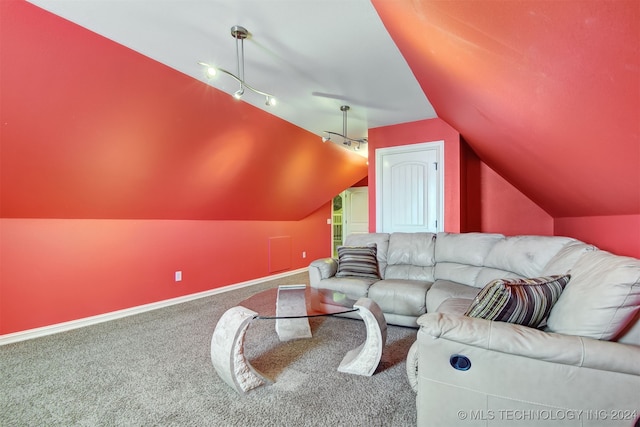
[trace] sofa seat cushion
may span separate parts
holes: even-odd
[[[365,278],[361,277],[343,277],[341,278],[334,277],[322,280],[317,288],[331,290],[345,294],[349,299],[356,300],[362,297],[367,297],[369,288],[372,283],[376,282],[376,279]]]
[[[420,316],[426,312],[426,296],[427,292],[431,286],[433,282],[409,280],[392,279],[378,281],[371,285],[368,292],[368,297],[377,303],[384,313],[391,313],[410,316]]]
[[[546,325],[550,331],[570,335],[578,335],[603,340],[615,339],[635,317],[640,309],[640,259],[614,255],[608,252],[599,250],[585,253],[581,256],[571,270],[571,280],[551,311]]]
[[[436,312],[439,306],[446,300],[453,298],[460,298],[473,300],[480,291],[482,289],[447,280],[436,280],[428,291],[426,304],[427,312]]]
[[[435,268],[435,278],[471,286],[481,289],[490,281],[502,278],[522,278],[518,274],[508,271],[485,267],[448,262],[439,262]]]
[[[467,316],[518,324],[536,328],[545,320],[553,306],[557,301],[570,278],[570,274],[526,279],[501,279],[495,280],[486,285],[476,297],[473,303],[464,314]]]
[[[449,298],[441,303],[436,310],[437,313],[443,313],[449,315],[463,316],[469,308],[474,301],[473,299],[463,298]]]

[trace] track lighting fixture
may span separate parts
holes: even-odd
[[[343,132],[342,134],[329,131],[323,131],[328,135],[322,137],[323,143],[331,140],[331,136],[337,136],[343,139],[343,144],[349,147],[354,146],[354,150],[360,150],[361,144],[365,144],[368,142],[367,138],[355,139],[347,136],[347,113],[350,108],[348,105],[344,105],[339,108],[343,113]]]
[[[236,25],[231,28],[231,34],[236,40],[237,75],[230,72],[222,68],[211,65],[207,63],[201,62],[198,63],[206,68],[206,74],[209,78],[214,77],[217,73],[219,71],[228,75],[236,80],[240,84],[240,88],[232,95],[237,99],[241,99],[245,92],[245,88],[257,94],[265,97],[265,105],[270,106],[276,106],[276,100],[274,96],[268,93],[259,90],[249,85],[244,78],[244,39],[248,38],[250,34],[247,29],[238,25]]]

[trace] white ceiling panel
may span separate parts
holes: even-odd
[[[274,107],[266,106],[262,97],[247,91],[242,100],[320,136],[324,130],[342,132],[342,113],[339,106],[346,104],[351,107],[348,116],[348,136],[355,138],[366,137],[366,129],[436,117],[434,111],[404,59],[384,27],[371,3],[366,0],[216,0],[212,1],[176,0],[30,0],[30,2],[192,77],[204,81],[231,95],[238,89],[238,83],[230,77],[220,73],[212,80],[208,80],[198,62],[202,61],[236,72],[236,42],[230,33],[231,26],[240,25],[250,30],[251,37],[245,41],[245,81],[256,88],[275,95],[279,103]]]

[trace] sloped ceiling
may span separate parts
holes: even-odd
[[[2,179],[25,179],[26,191],[7,200],[3,186],[3,216],[37,212],[46,199],[60,197],[55,188],[73,189],[73,198],[66,199],[72,210],[59,205],[57,215],[80,211],[87,203],[90,191],[77,191],[83,186],[105,190],[106,196],[146,181],[131,197],[159,192],[176,206],[156,196],[107,204],[112,215],[147,215],[151,212],[166,212],[166,216],[186,215],[218,218],[225,199],[251,217],[282,218],[286,208],[300,216],[359,174],[328,168],[329,163],[354,166],[357,162],[336,151],[332,162],[316,162],[324,156],[313,142],[318,129],[341,127],[339,112],[330,118],[324,108],[334,112],[346,99],[354,103],[354,130],[391,125],[433,116],[429,103],[410,114],[378,108],[386,100],[357,78],[378,70],[345,67],[340,58],[357,53],[357,58],[385,57],[379,43],[368,43],[349,28],[383,25],[411,71],[408,87],[416,80],[438,116],[456,128],[481,159],[555,218],[640,214],[640,3],[635,0],[527,1],[465,1],[371,0],[377,16],[366,13],[351,18],[354,27],[325,20],[324,33],[340,33],[346,43],[326,48],[291,68],[308,83],[304,89],[292,84],[292,90],[325,102],[313,125],[301,124],[292,114],[314,115],[303,108],[291,109],[286,122],[268,120],[269,113],[233,103],[223,91],[204,91],[199,82],[130,53],[118,53],[117,67],[109,54],[117,46],[48,18],[27,22],[35,13],[31,9],[6,31],[7,15],[3,9],[2,57],[3,121],[7,103],[29,103],[34,120],[30,129],[25,121],[22,131],[40,132],[38,145],[13,146],[8,153],[3,145],[7,134],[17,138],[14,117],[3,128]],[[57,112],[47,120],[73,120],[74,125],[66,129],[82,138],[105,138],[86,133],[91,121],[76,120],[100,105],[125,117],[129,110],[108,92],[133,94],[147,90],[167,111],[151,110],[137,119],[146,125],[186,119],[190,134],[182,142],[200,141],[190,153],[212,150],[210,156],[189,156],[176,135],[166,136],[175,127],[159,128],[161,154],[150,155],[144,146],[121,151],[115,147],[128,147],[126,139],[103,142],[102,163],[82,165],[88,170],[99,170],[110,158],[109,175],[116,177],[92,187],[82,173],[56,173],[77,167],[72,155],[84,160],[86,146],[60,145],[70,152],[64,155],[54,149],[68,136],[52,134],[38,128],[45,113]],[[207,158],[213,163],[199,170],[233,173],[230,163],[214,162],[224,139],[248,141],[257,137],[270,143],[254,153],[252,143],[246,142],[249,169],[236,170],[236,176],[257,167],[257,171],[227,188],[215,188],[216,197],[202,197],[213,190],[205,185],[186,185],[178,164],[193,172],[192,161]],[[313,13],[287,9],[287,2],[273,1],[259,11],[269,23],[279,14],[311,26]],[[294,198],[279,197],[271,214],[259,214],[256,206],[267,207],[274,175],[283,177],[281,185],[292,186]],[[92,104],[87,98],[79,105],[72,99],[57,107],[50,97],[63,95],[66,87],[73,87],[75,93],[94,90],[100,84],[104,93]],[[60,50],[71,65],[56,75],[42,73],[38,66],[51,61],[60,64]],[[335,69],[342,73],[331,78],[348,83],[347,87],[331,88],[316,84]],[[403,80],[385,73],[375,84],[381,89],[399,88]],[[182,2],[153,2],[156,10],[145,19],[171,22],[172,15],[161,13],[162,5]],[[31,155],[35,162],[19,173],[25,162],[14,164],[12,155],[19,151],[21,156]],[[228,137],[218,132],[233,117],[243,117]],[[5,88],[13,82],[7,76],[31,82],[8,94]],[[199,4],[229,5],[229,2],[187,2],[193,18]],[[300,142],[294,150],[276,143],[280,137]],[[364,102],[348,93],[351,88],[373,95]],[[181,40],[172,38],[164,43],[166,50],[179,50]],[[134,167],[136,157],[153,161],[147,170]],[[7,40],[22,40],[6,58]],[[308,187],[319,188],[317,198],[302,194]],[[25,209],[19,212],[8,209],[17,199]],[[200,23],[184,33],[200,35]],[[181,101],[167,105],[162,93]],[[282,172],[282,163],[296,169],[292,174]],[[243,202],[236,197],[255,185]],[[49,185],[49,177],[62,180],[61,186]],[[30,51],[23,50],[24,39],[31,39]],[[207,108],[227,113],[203,115]],[[232,151],[235,157],[245,143],[238,143]],[[124,174],[116,174],[116,162],[121,162]],[[368,121],[373,116],[391,118],[386,121]],[[254,132],[243,138],[241,133],[250,126]],[[46,112],[37,100],[51,103]],[[285,84],[278,96],[288,97]],[[145,2],[116,2],[138,6]],[[328,2],[328,8],[347,2]],[[230,50],[229,42],[224,42],[224,51]],[[46,140],[53,145],[43,150]],[[171,116],[178,109],[185,114]]]
[[[457,129],[481,159],[555,218],[640,214],[640,2],[587,0],[573,1],[372,1],[389,32],[406,59],[439,116]]]
[[[243,102],[238,102],[225,93],[24,1],[2,1],[0,33],[0,79],[1,84],[0,207],[2,218],[184,219],[223,220],[299,220],[327,204],[336,194],[367,176],[366,158],[333,144],[323,144],[318,136]]]
[[[28,0],[34,4],[194,78],[232,95],[239,89],[239,83],[221,73],[213,79],[206,78],[205,68],[197,63],[203,61],[236,73],[237,65],[235,40],[230,33],[231,26],[241,25],[250,32],[244,43],[245,77],[250,85],[277,96],[277,107],[266,107],[264,97],[246,91],[243,101],[318,135],[325,131],[342,132],[341,104],[349,104],[348,136],[358,138],[365,137],[369,128],[436,117],[433,109],[369,0],[326,1],[322,0],[171,0],[156,1],[135,0]]]

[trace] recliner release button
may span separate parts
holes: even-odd
[[[457,370],[464,371],[465,371],[469,370],[471,366],[471,362],[468,357],[462,355],[456,354],[455,354],[450,357],[450,363],[453,368]]]

